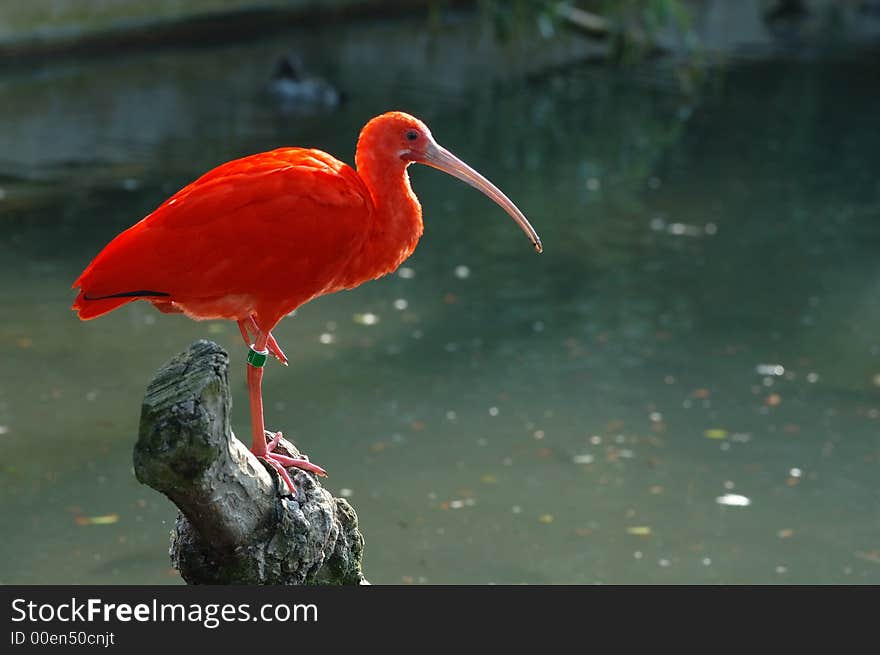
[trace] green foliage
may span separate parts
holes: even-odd
[[[545,38],[551,38],[559,34],[566,23],[558,9],[562,4],[589,12],[607,22],[609,29],[611,59],[618,61],[644,58],[661,45],[689,55],[698,56],[697,39],[692,27],[691,12],[683,0],[479,0],[478,5],[484,17],[491,26],[496,37],[503,41],[535,37],[535,33]]]

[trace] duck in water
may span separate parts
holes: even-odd
[[[304,74],[301,60],[294,56],[283,56],[278,61],[272,78],[268,84],[268,92],[277,99],[282,110],[286,112],[302,112],[306,113],[326,109],[334,109],[340,105],[343,100],[343,94],[325,80]]]

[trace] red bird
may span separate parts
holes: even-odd
[[[246,361],[252,424],[252,453],[272,465],[293,493],[295,488],[285,468],[294,467],[325,476],[324,470],[308,461],[273,452],[282,434],[265,431],[261,391],[263,367],[270,353],[286,366],[287,360],[271,332],[282,318],[315,297],[354,287],[394,271],[413,251],[423,231],[421,207],[411,188],[406,168],[413,162],[437,168],[477,188],[502,207],[514,219],[540,254],[541,240],[520,210],[488,180],[436,143],[425,123],[403,112],[390,112],[369,120],[359,136],[355,158],[357,171],[319,149],[282,148],[231,161],[216,167],[172,196],[146,217],[110,241],[72,285],[80,290],[72,306],[82,320],[92,319],[137,299],[149,300],[162,312],[182,313],[196,320],[227,319],[236,321],[250,350]]]

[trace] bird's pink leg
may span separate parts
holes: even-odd
[[[263,370],[269,352],[268,347],[269,333],[257,330],[256,338],[248,355],[247,376],[251,412],[252,432],[252,452],[258,457],[263,459],[273,467],[286,483],[291,493],[295,493],[295,487],[285,467],[294,467],[326,477],[326,472],[320,467],[309,462],[307,458],[297,459],[273,452],[281,437],[281,431],[274,434],[265,430],[261,389]],[[267,435],[271,435],[271,441],[267,446],[266,439]],[[245,332],[240,321],[239,326]]]

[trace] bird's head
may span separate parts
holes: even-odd
[[[362,141],[366,138],[373,143],[373,150],[386,156],[390,155],[400,159],[407,166],[412,163],[421,163],[440,170],[461,180],[480,191],[504,209],[520,227],[529,239],[538,253],[542,252],[543,248],[540,238],[525,216],[511,200],[486,178],[436,142],[427,126],[421,121],[406,113],[394,111],[373,118],[364,128],[361,134]]]

